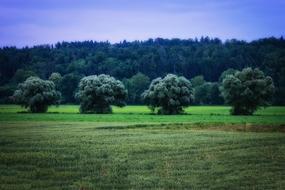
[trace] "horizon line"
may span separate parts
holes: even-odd
[[[87,42],[106,43],[113,45],[121,44],[125,42],[128,43],[140,42],[141,43],[151,40],[155,41],[159,39],[168,40],[176,40],[187,41],[191,41],[191,40],[200,42],[202,38],[208,38],[209,40],[213,40],[217,39],[224,43],[235,40],[238,41],[247,43],[251,43],[260,40],[273,38],[276,39],[284,39],[284,35],[274,36],[275,35],[265,37],[261,37],[250,40],[247,40],[235,38],[230,38],[224,39],[217,37],[212,37],[205,35],[206,36],[202,35],[199,37],[182,38],[176,37],[171,37],[167,38],[161,37],[152,37],[144,39],[133,40],[123,39],[119,41],[113,42],[109,40],[98,40],[94,39],[78,40],[64,40],[55,42],[45,43],[30,45],[22,45],[24,46],[16,45],[10,45],[12,44],[6,45],[0,45],[0,49],[9,48],[23,49],[28,48],[32,48],[44,46],[48,46],[53,48],[56,44],[63,43],[74,43]]]

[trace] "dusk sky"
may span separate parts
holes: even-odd
[[[277,37],[285,36],[285,0],[176,0],[66,0],[0,0],[0,46],[15,45],[19,47],[55,43],[59,41],[74,41],[91,40],[117,42],[124,40],[145,40],[149,38],[163,37],[164,38],[181,38],[186,39],[204,36],[217,37],[221,38],[222,40],[234,38],[248,41],[264,37],[276,36]]]

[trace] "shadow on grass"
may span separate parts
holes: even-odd
[[[19,111],[15,113],[20,114],[59,114],[63,112],[43,112],[35,113],[28,111]]]
[[[284,132],[285,134],[285,125],[255,125],[247,123],[235,124],[213,123],[165,123],[162,123],[158,124],[136,124],[132,125],[112,126],[105,126],[94,128],[97,130],[112,130],[133,129],[166,129],[177,130],[181,129],[198,130],[207,130],[226,131],[247,132]]]
[[[244,115],[232,115],[228,113],[189,113],[185,113],[173,115],[170,114],[168,115],[153,113],[131,113],[133,112],[127,113],[129,112],[123,113],[109,113],[105,114],[97,113],[89,113],[71,112],[61,112],[57,111],[51,112],[38,113],[34,113],[29,111],[18,111],[17,114],[73,114],[92,115],[142,115],[149,116],[168,117],[187,116],[206,116],[204,115],[213,116],[221,116],[240,117],[258,117],[275,116],[279,116],[283,114],[268,114],[264,115],[262,114]],[[0,113],[4,113],[5,112],[0,112]]]

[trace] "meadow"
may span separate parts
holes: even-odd
[[[190,106],[183,115],[154,115],[144,106],[128,106],[124,108],[113,107],[114,113],[105,115],[95,114],[79,114],[77,105],[68,105],[50,108],[48,113],[40,114],[27,113],[25,109],[12,105],[0,105],[0,189],[150,189],[285,189],[285,107],[271,107],[259,110],[252,116],[229,116],[229,107],[223,106]]]

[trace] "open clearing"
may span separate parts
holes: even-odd
[[[229,107],[219,106],[195,106],[188,108],[185,115],[169,116],[152,115],[145,106],[129,106],[125,108],[114,108],[114,114],[106,115],[78,114],[78,106],[67,106],[53,107],[45,114],[16,113],[25,111],[17,106],[7,105],[1,105],[0,113],[0,189],[122,189],[141,189],[145,188],[164,189],[285,189],[285,129],[285,107],[272,107],[258,111],[254,116],[229,116]]]

